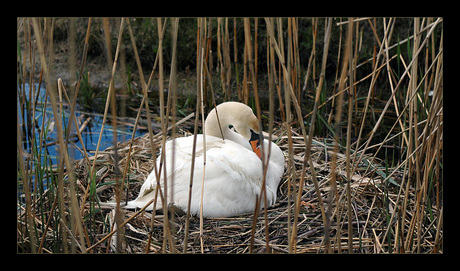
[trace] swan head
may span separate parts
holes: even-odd
[[[261,159],[259,127],[259,122],[257,118],[250,107],[242,103],[234,102],[226,102],[221,104],[220,104],[215,108],[211,110],[207,117],[205,126],[206,134],[236,141],[239,143],[237,139],[240,136],[244,138],[250,145],[255,154]],[[236,133],[228,128],[232,126],[236,131]]]

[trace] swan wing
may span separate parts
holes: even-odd
[[[261,161],[254,152],[241,145],[230,140],[224,140],[211,136],[206,136],[206,159],[204,154],[203,135],[198,135],[195,153],[195,161],[192,188],[191,213],[197,216],[200,212],[202,187],[203,184],[203,213],[205,217],[227,217],[254,211],[256,199],[259,197],[263,178],[262,165]],[[173,204],[186,211],[188,207],[188,203],[193,155],[193,136],[178,138],[166,143],[165,148],[166,159],[160,177],[160,185],[164,194],[164,169],[166,168],[168,203]],[[276,144],[272,143],[272,147],[269,166],[267,174],[267,198],[269,206],[275,203],[276,197],[276,191],[282,174],[284,170],[284,158],[282,152]],[[128,203],[127,208],[141,208],[154,198],[157,181],[154,170],[148,177],[141,188],[138,198]],[[158,195],[156,209],[162,208],[160,197]],[[157,168],[161,167],[160,162],[157,158]],[[147,209],[153,210],[153,203]],[[268,144],[267,139],[263,144]]]
[[[195,154],[195,162],[192,187],[191,213],[200,214],[202,184],[204,184],[203,209],[205,217],[215,217],[230,216],[253,210],[256,197],[260,192],[260,188],[262,181],[262,171],[260,159],[250,150],[232,141],[210,136],[206,136],[206,165],[204,152],[202,135],[198,135]],[[178,138],[167,142],[165,146],[166,156],[166,169],[168,202],[187,211],[190,183],[190,174],[192,167],[193,136]],[[142,207],[153,199],[157,182],[153,171],[142,186],[137,199],[128,203],[127,208]],[[160,186],[164,189],[164,171],[160,177]],[[157,209],[161,208],[161,201],[157,199]],[[151,211],[153,204],[146,209]],[[156,166],[159,167],[159,160]],[[205,173],[203,182],[203,172]]]

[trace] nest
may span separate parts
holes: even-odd
[[[303,185],[301,179],[306,142],[297,129],[291,127],[292,148],[289,152],[289,141],[286,128],[280,124],[272,134],[272,138],[282,150],[286,158],[286,168],[278,189],[278,202],[266,210],[260,211],[256,217],[251,213],[229,218],[204,218],[200,228],[200,218],[195,216],[189,218],[187,238],[185,246],[187,217],[172,211],[166,215],[160,213],[144,212],[120,209],[121,217],[119,221],[122,228],[114,233],[116,210],[108,208],[101,208],[93,201],[85,211],[91,218],[86,221],[88,228],[94,228],[92,252],[163,253],[249,253],[294,253],[343,252],[351,249],[355,252],[374,253],[389,249],[382,246],[379,241],[386,236],[388,219],[394,212],[394,203],[398,194],[401,173],[397,171],[389,179],[383,172],[381,162],[365,153],[361,163],[347,181],[345,150],[339,146],[337,154],[333,150],[333,140],[317,138],[313,139],[311,150],[312,163],[314,167],[318,188],[314,185],[312,171],[307,164]],[[97,177],[94,197],[89,199],[101,202],[114,201],[123,171],[127,166],[129,149],[132,148],[129,160],[128,174],[125,178],[125,188],[120,194],[122,199],[132,200],[136,197],[143,182],[153,169],[152,149],[148,134],[118,145],[118,170],[114,166],[114,147],[108,148],[89,160],[97,159]],[[349,183],[351,194],[351,219],[347,217],[348,211],[346,188]],[[331,185],[332,171],[332,156],[337,155],[335,170],[336,186]],[[161,136],[153,139],[155,150],[159,148]],[[83,193],[85,185],[83,176],[77,174]],[[421,246],[431,250],[433,242],[428,240]],[[78,169],[86,163],[79,162],[75,172],[86,172]],[[186,130],[181,136],[190,135]],[[393,249],[398,249],[396,241]]]

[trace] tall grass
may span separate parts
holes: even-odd
[[[75,85],[58,77],[56,56],[61,46],[54,34],[61,34],[68,19],[42,18],[18,18],[17,23],[17,105],[17,231],[18,253],[90,253],[121,252],[204,253],[228,247],[233,252],[417,253],[443,253],[443,18],[437,18],[232,18],[209,18],[198,18],[195,25],[180,25],[186,19],[172,18],[149,20],[150,30],[134,18],[109,19],[105,18],[70,19],[68,23],[84,36],[82,48],[77,46],[74,30],[69,30],[71,47],[67,58],[71,64],[68,73],[77,75]],[[184,92],[193,93],[197,103],[189,103],[195,116],[193,134],[199,133],[207,113],[220,101],[237,100],[252,106],[264,129],[280,145],[286,156],[286,170],[279,188],[279,203],[274,207],[243,216],[220,220],[199,218],[199,224],[188,212],[184,217],[168,216],[167,190],[156,189],[157,195],[163,202],[163,214],[146,213],[143,208],[135,212],[123,210],[120,206],[135,195],[143,179],[133,182],[131,176],[144,176],[154,169],[159,175],[155,160],[161,158],[163,168],[165,152],[157,153],[169,138],[180,136],[180,125],[193,115],[178,121],[179,96]],[[110,74],[105,100],[103,124],[95,154],[86,150],[81,134],[84,129],[75,116],[76,101],[87,92],[80,91],[82,84],[90,84],[88,76],[91,47],[101,31]],[[142,100],[136,109],[133,137],[141,119],[147,119],[148,132],[145,137],[122,142],[114,140],[112,148],[99,150],[105,123],[117,126],[118,114],[116,100],[121,91],[136,85]],[[59,152],[56,165],[51,162],[45,140],[54,125],[57,131]],[[84,159],[74,162],[69,151],[71,134],[76,134],[83,147]],[[181,43],[192,33],[197,48],[188,50],[197,55],[187,66],[179,59],[188,59],[181,50],[191,46]],[[184,79],[196,84],[195,90],[180,89],[184,74],[183,66],[196,70],[196,75]],[[117,204],[114,211],[104,209],[99,203],[113,197]],[[39,100],[40,85],[45,85],[49,102]],[[62,121],[64,103],[71,113],[67,124]],[[156,42],[149,47],[144,43],[145,32]],[[161,132],[153,133],[152,122],[161,123]],[[122,90],[115,88],[115,80],[124,80]],[[134,64],[127,63],[126,54],[132,55]],[[152,47],[149,58],[140,54]],[[237,237],[228,231],[243,229]],[[152,100],[152,92],[158,92],[158,100]],[[76,59],[74,49],[79,50],[80,62]],[[146,66],[145,59],[155,60]]]

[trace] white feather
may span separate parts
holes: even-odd
[[[260,195],[263,179],[262,161],[252,150],[247,140],[240,135],[232,132],[234,135],[228,136],[228,130],[226,138],[230,137],[234,140],[219,138],[214,136],[206,135],[206,164],[204,165],[203,135],[197,135],[194,172],[193,177],[190,212],[195,215],[199,215],[200,210],[203,173],[204,170],[203,217],[228,217],[254,211],[256,202]],[[167,199],[168,204],[173,204],[186,212],[188,207],[188,203],[190,183],[190,177],[192,166],[193,136],[177,138],[165,143],[165,160],[159,180],[162,192],[164,192],[164,171],[166,167]],[[277,187],[284,171],[284,157],[282,152],[276,144],[264,139],[264,149],[267,153],[269,144],[271,144],[271,152],[266,179],[267,202],[269,206],[275,204]],[[137,198],[127,204],[124,208],[142,208],[154,198],[157,182],[154,170],[144,182]],[[158,194],[156,209],[162,209],[162,203]],[[153,210],[153,203],[148,206],[147,210]],[[160,167],[159,158],[156,167]]]

